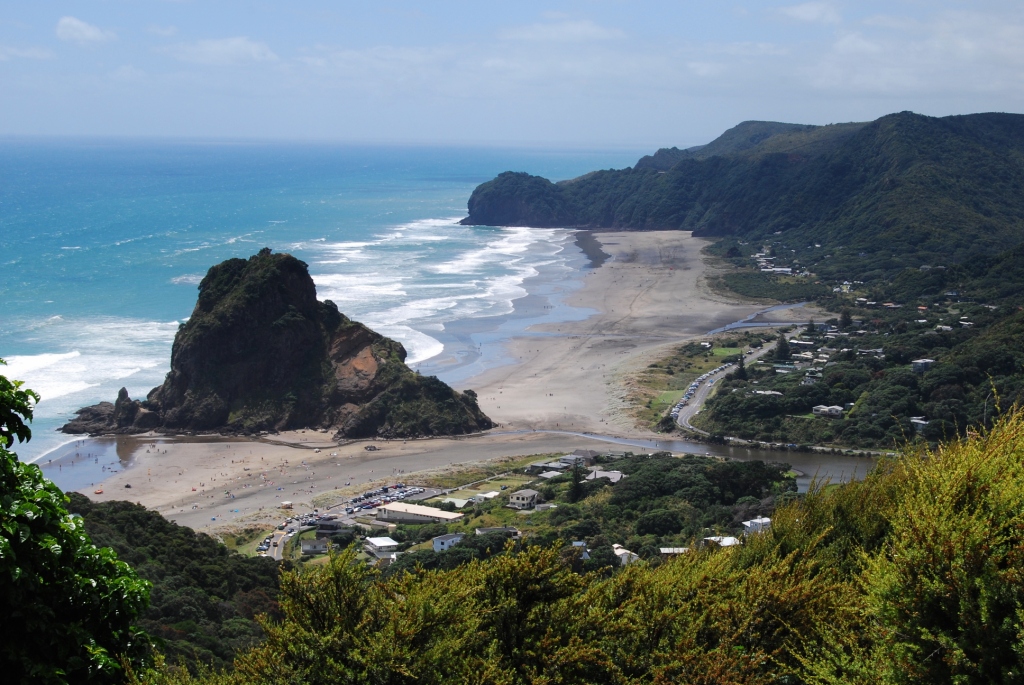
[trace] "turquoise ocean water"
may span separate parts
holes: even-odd
[[[0,356],[9,362],[2,374],[24,380],[41,395],[30,444],[15,446],[22,459],[33,460],[69,440],[55,431],[78,407],[113,398],[123,385],[133,397],[142,397],[166,375],[174,332],[195,306],[196,286],[208,267],[230,257],[247,257],[264,246],[293,254],[308,263],[321,299],[331,299],[348,315],[405,344],[412,365],[453,383],[483,369],[487,346],[515,332],[512,303],[529,301],[528,288],[557,293],[584,261],[570,230],[458,226],[473,187],[506,169],[522,170],[556,179],[572,178],[593,169],[630,166],[642,151],[549,151],[247,143],[69,140],[0,140]],[[543,316],[574,317],[582,314],[545,307]],[[472,323],[492,321],[487,331]]]

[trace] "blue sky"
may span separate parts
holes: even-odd
[[[938,115],[987,111],[1024,111],[1024,1],[936,0],[769,2],[675,0],[484,3],[456,1],[416,2],[169,0],[0,0],[0,135],[71,135],[297,139],[395,143],[654,147],[703,143],[744,119],[813,123],[865,120],[903,109]]]

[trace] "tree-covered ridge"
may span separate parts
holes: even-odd
[[[841,249],[843,278],[866,280],[883,274],[890,275],[908,265],[969,263],[975,257],[996,255],[1024,239],[1024,115],[986,114],[933,118],[905,112],[886,116],[870,123],[795,128],[770,134],[748,147],[716,141],[660,170],[645,164],[629,169],[595,172],[569,182],[550,184],[523,174],[501,176],[473,191],[467,223],[633,229],[682,229],[706,236],[735,236],[751,240],[779,240],[796,250],[804,265],[816,273],[832,276],[829,262]]]
[[[207,683],[604,683],[955,683],[968,685],[1018,682],[1024,660],[1019,644],[1024,601],[1020,551],[1024,546],[1024,418],[1014,413],[991,431],[928,453],[909,452],[879,465],[864,481],[816,489],[775,512],[770,531],[748,536],[738,548],[693,550],[657,566],[638,562],[614,574],[578,573],[559,547],[536,546],[447,569],[384,577],[342,553],[322,567],[284,575],[281,590],[282,622],[265,621],[268,641],[237,658],[235,672],[203,677]],[[151,673],[146,680],[156,683],[195,682],[186,673]]]
[[[169,521],[160,514],[133,503],[122,501],[94,503],[79,493],[71,493],[68,510],[81,517],[87,532],[96,544],[111,549],[143,579],[151,584],[149,605],[138,617],[136,625],[152,638],[156,648],[170,664],[186,666],[194,671],[201,666],[223,668],[230,665],[236,653],[260,642],[264,634],[254,619],[259,613],[278,618],[279,563],[268,557],[246,557],[230,551],[221,543],[206,535]]]

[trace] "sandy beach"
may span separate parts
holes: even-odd
[[[79,490],[95,499],[129,499],[153,508],[179,523],[199,529],[215,529],[255,520],[275,521],[280,518],[279,502],[289,500],[298,508],[312,508],[315,502],[335,501],[365,485],[410,474],[504,457],[558,452],[581,448],[609,449],[608,443],[580,436],[528,431],[550,429],[595,433],[610,436],[657,439],[656,435],[632,425],[625,412],[622,377],[664,353],[665,348],[764,310],[764,304],[731,300],[710,291],[706,284],[709,265],[699,252],[706,242],[687,233],[663,231],[588,234],[586,248],[598,266],[582,271],[582,286],[569,293],[566,304],[595,312],[584,320],[534,325],[505,341],[507,363],[456,385],[477,390],[483,410],[501,426],[487,435],[450,439],[376,442],[379,451],[365,451],[366,441],[337,446],[324,433],[298,431],[262,440],[204,438],[178,439],[148,436],[89,441],[97,454],[116,455],[108,470],[101,471],[100,458],[79,456],[75,467],[55,463],[44,467],[52,478],[57,468],[79,468]],[[816,314],[801,308],[778,313],[786,320],[801,322]],[[83,468],[91,468],[97,482],[82,487]]]

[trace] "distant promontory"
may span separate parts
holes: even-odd
[[[490,428],[493,422],[479,410],[474,392],[459,393],[435,377],[422,376],[406,367],[404,346],[344,316],[331,301],[319,301],[306,264],[289,254],[275,254],[266,248],[248,259],[230,259],[211,268],[199,286],[199,298],[191,317],[176,333],[171,355],[171,369],[162,385],[152,389],[145,400],[132,400],[123,388],[116,401],[83,408],[62,430],[67,433],[212,432],[239,434],[310,427],[330,429],[340,437],[405,437],[464,434]]]
[[[911,266],[972,262],[978,258],[993,258],[1024,240],[1024,114],[987,113],[935,118],[902,111],[870,122],[820,126],[749,121],[732,128],[710,144],[688,149],[666,148],[639,160],[633,168],[598,171],[557,183],[525,173],[505,172],[476,188],[469,200],[465,225],[521,226],[629,230],[688,230],[699,236],[782,243],[819,273],[829,273],[828,258],[842,249],[845,277],[866,280]]]

